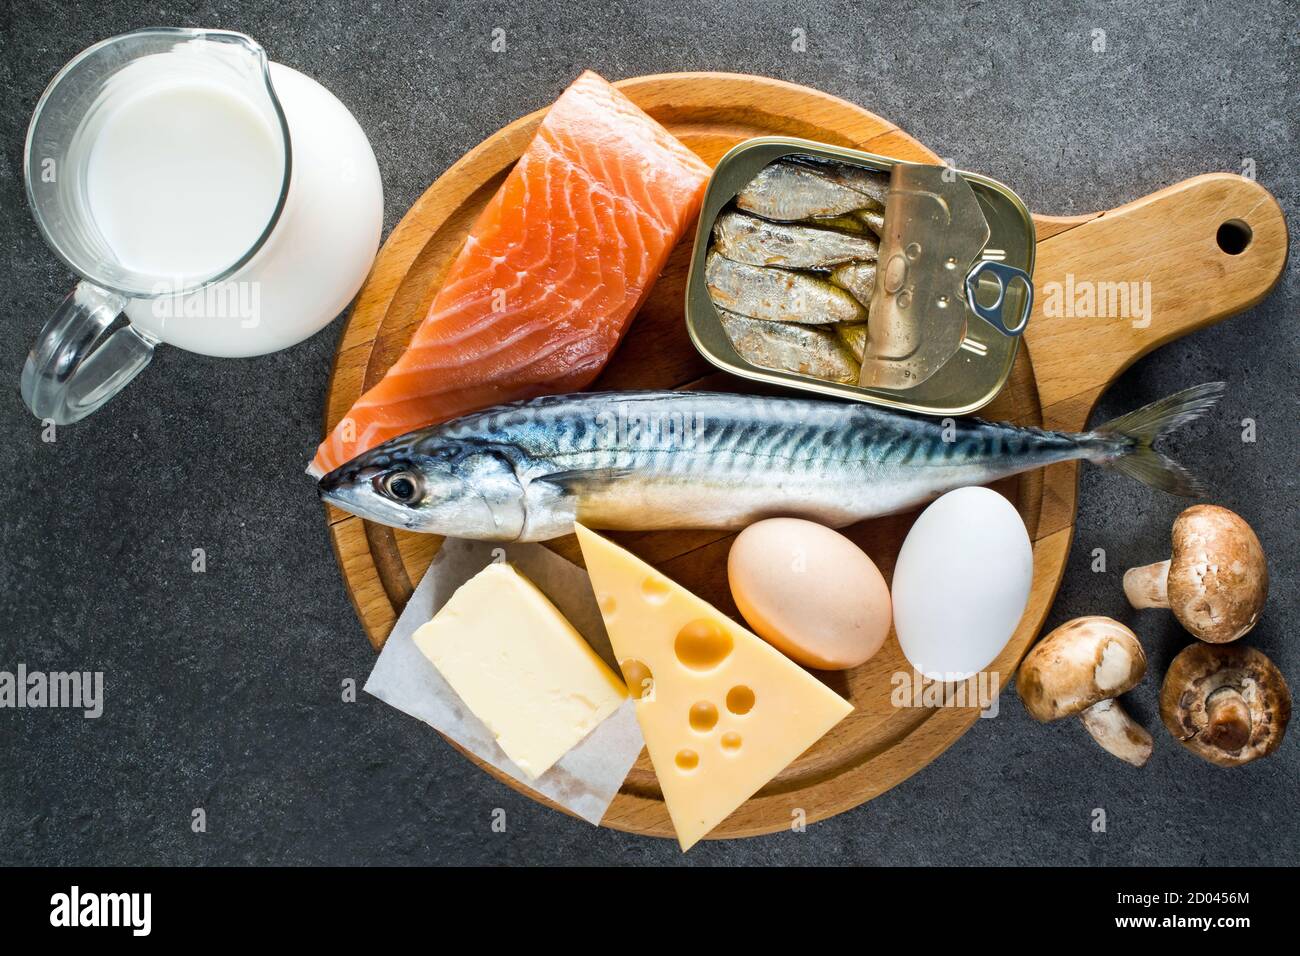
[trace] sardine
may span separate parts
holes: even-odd
[[[862,321],[866,318],[866,310],[852,295],[818,276],[772,267],[761,267],[732,261],[715,251],[709,253],[706,263],[706,283],[712,300],[721,309],[751,318],[810,324]]]
[[[877,204],[872,197],[822,169],[801,163],[778,160],[763,168],[736,196],[736,205],[743,210],[774,221],[791,221],[842,215]]]
[[[865,208],[883,210],[890,186],[890,178],[888,174],[849,163],[821,159],[813,156],[800,154],[784,158],[788,162],[816,170],[832,181],[861,193],[870,199]]]
[[[850,235],[864,237],[877,241],[877,235],[860,216],[860,213],[852,213],[839,216],[814,218],[798,220],[798,224],[817,228],[833,230]]]
[[[867,210],[855,213],[855,216],[865,223],[869,230],[878,237],[883,237],[884,227],[884,218],[882,212]]]
[[[842,384],[857,384],[861,369],[835,334],[821,327],[782,322],[770,322],[753,319],[722,311],[721,323],[737,352],[748,361],[761,367],[792,372]]]
[[[873,238],[843,234],[832,230],[774,222],[728,210],[719,216],[714,225],[713,232],[718,251],[729,260],[757,266],[776,266],[793,269],[826,269],[842,263],[858,260],[876,260],[879,243]]]
[[[841,323],[834,326],[835,332],[841,342],[849,351],[859,365],[863,361],[867,344],[869,323]],[[851,384],[857,384],[858,380],[855,376]]]
[[[838,267],[832,272],[830,281],[839,287],[848,291],[865,307],[869,308],[873,294],[877,271],[876,262],[864,262],[862,263],[847,263]]]
[[[1223,382],[1191,387],[1086,433],[1068,434],[969,419],[947,420],[911,416],[864,404],[686,391],[586,393],[550,396],[493,408],[391,440],[324,476],[317,486],[322,499],[363,518],[400,528],[472,539],[538,541],[571,534],[575,519],[592,528],[638,530],[685,528],[738,529],[766,516],[800,516],[835,527],[915,507],[957,487],[982,484],[1054,463],[1081,459],[1111,467],[1175,495],[1197,495],[1200,487],[1186,471],[1151,447],[1158,435],[1203,415],[1225,391]]]

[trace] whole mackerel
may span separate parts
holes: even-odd
[[[363,518],[400,528],[482,540],[539,541],[570,534],[575,520],[594,528],[636,530],[683,528],[737,529],[768,516],[802,516],[834,527],[914,507],[957,487],[982,484],[1053,463],[1081,459],[1112,467],[1173,494],[1196,495],[1200,487],[1181,467],[1151,448],[1156,436],[1204,414],[1224,392],[1223,382],[1191,387],[1084,434],[1069,434],[966,419],[928,419],[861,404],[687,391],[608,392],[550,396],[493,408],[388,441],[320,479],[321,498]]]

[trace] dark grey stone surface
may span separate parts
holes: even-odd
[[[90,4],[5,1],[0,11],[0,222],[5,267],[0,355],[0,667],[105,670],[107,710],[95,721],[64,711],[0,711],[0,863],[679,863],[674,844],[592,828],[530,802],[472,768],[426,727],[368,697],[342,704],[340,682],[364,679],[372,659],[336,569],[317,500],[301,469],[320,432],[322,396],[341,322],[289,351],[253,360],[218,361],[167,349],[121,398],[47,445],[17,396],[17,374],[32,338],[71,280],[38,237],[22,197],[21,150],[27,117],[47,80],[78,50],[107,35],[157,23],[242,29],[263,41],[273,57],[317,77],[352,109],[371,138],[385,179],[387,228],[457,156],[511,119],[549,103],[584,66],[613,79],[671,70],[738,69],[816,86],[879,111],[955,162],[1007,181],[1038,211],[1068,213],[1114,206],[1200,172],[1254,167],[1297,225],[1297,16],[1294,4],[1001,3],[683,2],[353,4],[322,0],[275,3]],[[1085,613],[1107,613],[1136,625],[1151,652],[1151,675],[1133,695],[1134,708],[1157,735],[1156,755],[1138,772],[1101,753],[1074,723],[1036,726],[1007,692],[999,718],[983,721],[926,770],[869,804],[800,833],[698,846],[689,863],[1041,864],[1235,864],[1300,862],[1296,796],[1300,730],[1271,759],[1237,771],[1213,769],[1172,744],[1154,715],[1158,678],[1187,637],[1164,615],[1128,611],[1119,588],[1123,568],[1159,558],[1179,503],[1116,475],[1086,468],[1068,573],[1048,625]],[[1220,408],[1169,446],[1258,529],[1271,559],[1274,596],[1250,641],[1300,679],[1300,616],[1296,607],[1297,320],[1300,292],[1293,261],[1279,288],[1261,306],[1139,361],[1102,400],[1098,421],[1194,382],[1223,378],[1231,387]],[[208,573],[190,573],[193,547],[208,551]],[[1106,549],[1108,572],[1090,572],[1091,549]],[[191,833],[192,808],[206,809],[208,832]],[[1241,419],[1257,420],[1258,442],[1241,442]],[[506,29],[507,51],[489,52],[492,28]],[[807,52],[791,51],[792,29],[807,30]],[[507,811],[506,833],[489,829],[496,807]],[[1090,829],[1094,807],[1107,812],[1106,833]],[[1105,30],[1106,52],[1091,49],[1096,29]]]

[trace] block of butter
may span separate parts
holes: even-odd
[[[536,779],[621,705],[628,695],[622,682],[537,587],[508,563],[491,563],[459,588],[433,618],[414,632],[413,640],[418,649],[430,660],[473,714],[486,725],[505,754],[531,779]]]

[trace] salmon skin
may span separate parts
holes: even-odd
[[[319,480],[321,498],[363,518],[400,528],[472,539],[536,541],[571,534],[575,521],[601,529],[741,528],[763,517],[797,515],[835,527],[917,506],[951,489],[988,482],[1054,463],[1081,459],[1112,468],[1173,494],[1199,494],[1195,479],[1151,446],[1160,435],[1204,414],[1223,393],[1224,383],[1209,383],[1184,390],[1085,433],[1071,434],[969,419],[945,420],[916,417],[862,404],[682,391],[621,392],[550,396],[481,412],[390,441]]]
[[[395,436],[499,403],[585,388],[603,368],[699,207],[710,169],[701,159],[604,79],[590,71],[583,73],[551,107],[527,149],[479,217],[406,350],[379,383],[362,395],[321,445],[308,471],[317,477]]]

